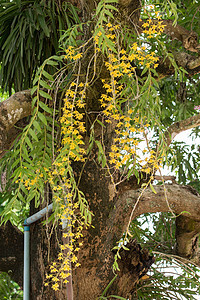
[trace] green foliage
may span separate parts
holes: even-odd
[[[49,57],[54,54],[56,54],[59,49],[59,40],[62,31],[72,26],[75,22],[79,22],[77,13],[74,7],[65,1],[60,2],[55,0],[51,1],[40,0],[34,1],[6,1],[1,0],[0,3],[0,61],[1,67],[0,71],[1,85],[4,90],[8,90],[10,94],[13,86],[16,92],[17,91],[33,87],[32,86],[32,81],[38,67]],[[51,67],[50,65],[47,71],[51,73]]]
[[[45,69],[46,67],[51,66],[56,70],[58,64],[62,61],[62,57],[53,56],[44,61],[44,62],[38,70],[33,83],[34,85],[32,90],[33,100],[33,114],[28,125],[25,127],[18,143],[16,143],[12,151],[5,156],[2,162],[1,167],[2,172],[8,169],[7,176],[11,181],[6,184],[12,188],[8,196],[7,192],[1,195],[4,202],[3,207],[2,216],[4,217],[4,221],[11,220],[15,220],[20,217],[18,222],[22,221],[21,216],[15,212],[15,208],[21,211],[34,199],[36,208],[44,199],[45,187],[45,183],[47,179],[47,171],[51,166],[53,157],[52,144],[54,148],[54,137],[51,133],[55,126],[58,126],[57,122],[53,117],[55,114],[55,105],[53,108],[51,92],[54,79]],[[45,90],[49,90],[48,94]]]
[[[136,238],[142,245],[142,246],[147,248],[152,252],[156,259],[156,261],[151,268],[147,275],[147,278],[141,280],[136,289],[135,295],[137,295],[137,299],[167,299],[165,300],[174,299],[196,299],[196,295],[199,295],[200,289],[199,278],[200,280],[199,271],[200,271],[198,266],[191,264],[186,260],[182,260],[178,257],[167,253],[172,253],[175,247],[175,218],[172,218],[171,214],[167,213],[157,213],[155,214],[145,214],[134,220],[130,229],[133,238]]]
[[[84,23],[76,24],[71,27],[67,30],[65,30],[62,34],[60,38],[60,45],[64,50],[68,48],[68,46],[78,46],[84,42],[76,37],[80,37],[79,38],[83,36],[83,28],[84,26],[88,26],[89,22],[87,23],[86,24]]]
[[[113,52],[117,53],[114,43],[106,34],[105,28],[104,28],[103,24],[108,24],[110,19],[111,20],[115,18],[114,17],[113,13],[118,10],[113,4],[117,3],[119,1],[115,0],[103,0],[99,2],[94,16],[96,19],[94,33],[94,38],[98,36],[99,32],[101,35],[98,40],[98,45],[102,50],[103,54],[106,50],[107,53],[108,48],[112,50]]]
[[[108,23],[108,19],[109,17],[113,19],[114,18],[113,13],[113,11],[118,11],[116,7],[111,4],[118,3],[118,0],[101,0],[98,4],[98,5],[95,12],[95,17],[97,17],[96,27],[103,24],[103,22]]]
[[[159,92],[161,93],[162,105],[161,103],[162,113],[162,123],[168,126],[173,122],[179,121],[187,118],[196,113],[194,109],[195,106],[199,105],[200,101],[200,84],[198,78],[187,79],[185,76],[181,81],[178,77],[175,81],[173,77],[169,77],[161,81],[159,85]]]
[[[177,178],[178,183],[183,184],[188,184],[188,182],[192,182],[199,179],[199,172],[200,168],[199,161],[199,146],[194,144],[190,145],[186,145],[186,143],[184,142],[173,142],[170,148],[168,155],[168,161],[166,161],[164,165],[166,164],[172,170],[170,171],[175,171]]]
[[[9,94],[7,93],[3,93],[2,89],[0,89],[0,102],[4,101],[5,100],[9,97]]]
[[[13,282],[10,278],[10,276],[6,273],[1,272],[0,275],[0,299],[3,300],[22,300],[23,298],[23,293],[21,289],[19,287],[17,283]]]
[[[177,0],[179,1],[176,1],[178,17],[178,23],[188,30],[192,30],[198,34],[198,36],[200,32],[199,23],[199,13],[200,15],[199,9],[199,5],[198,1],[194,1],[186,0],[183,2],[181,0]],[[184,18],[181,17],[184,15]]]
[[[198,268],[192,265],[188,266],[175,257],[168,255],[162,255],[157,254],[156,257],[156,264],[151,269],[149,273],[149,278],[147,279],[139,285],[138,285],[136,293],[138,299],[142,300],[149,299],[155,300],[156,299],[163,299],[167,300],[174,299],[188,299],[195,300],[197,295],[199,295],[200,289],[199,279],[200,279],[198,274],[199,270]]]
[[[158,213],[154,214],[145,214],[133,221],[130,230],[133,237],[137,239],[141,244],[153,250],[157,250],[163,252],[168,251],[166,252],[173,251],[175,244],[175,220],[170,213]]]

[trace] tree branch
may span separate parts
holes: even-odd
[[[9,149],[19,133],[20,133],[20,128],[15,127],[15,125],[19,125],[18,127],[23,126],[22,122],[19,124],[16,123],[18,122],[31,114],[31,101],[32,99],[30,90],[27,90],[19,92],[16,93],[6,100],[0,103],[0,158],[5,154],[6,150],[10,150]]]
[[[175,52],[174,55],[174,57],[178,66],[185,68],[189,74],[189,75],[193,75],[199,73],[200,71],[200,58],[189,54],[188,53],[180,52]],[[194,70],[195,69],[197,70]]]
[[[188,30],[178,24],[174,24],[174,21],[172,20],[155,20],[156,19],[152,20],[152,22],[153,25],[157,25],[159,24],[164,25],[164,33],[169,36],[173,40],[175,39],[181,41],[184,48],[192,52],[198,52],[200,47],[200,44],[198,44],[198,35],[196,32]],[[143,20],[138,23],[139,26],[139,30],[137,31],[141,32],[144,30],[142,25],[147,21],[145,20]]]
[[[164,33],[171,37],[172,40],[176,39],[182,42],[183,47],[187,50],[193,52],[199,52],[200,48],[200,44],[198,44],[198,35],[196,32],[190,31],[179,25],[178,24],[174,25],[172,20],[152,20],[152,24],[156,25],[160,23],[165,26],[164,29]],[[174,52],[173,55],[178,67],[183,67],[188,73],[191,76],[200,72],[200,58],[189,54],[184,52]],[[168,76],[174,74],[174,68],[170,60],[167,56],[166,58],[160,58],[159,65],[156,70],[160,74],[164,76]],[[142,26],[146,21],[141,20],[138,24],[139,24],[139,33],[143,32]]]
[[[199,50],[198,38],[198,34],[196,32],[190,31],[181,26],[177,24],[172,24],[175,23],[171,20],[161,20],[163,26],[164,25],[165,25],[164,29],[164,33],[172,38],[173,39],[171,40],[176,39],[182,42],[184,48],[192,52],[198,52]]]
[[[196,74],[199,74],[200,72],[200,61],[199,57],[194,56],[184,52],[174,52],[173,54],[175,62],[176,63],[178,67],[180,67],[184,68],[187,72],[186,76],[190,77]],[[174,75],[175,69],[172,63],[168,57],[165,58],[160,58],[159,62],[157,63],[159,64],[156,70],[159,75],[159,78],[162,78],[167,76]]]
[[[200,57],[199,57],[195,59],[190,61],[188,64],[188,68],[191,70],[198,68],[200,65]]]
[[[136,190],[130,189],[124,191],[118,196],[115,207],[109,220],[114,220],[114,225],[112,222],[113,231],[119,233],[119,236],[125,232],[127,228],[126,228],[130,220],[130,215],[132,214],[133,219],[145,213],[166,212],[172,211],[173,213],[177,215],[181,214],[181,217],[191,220],[192,224],[196,224],[188,235],[187,242],[183,250],[183,242],[181,242],[183,235],[183,230],[177,234],[177,254],[189,258],[196,256],[196,252],[194,250],[194,242],[196,246],[197,235],[199,235],[200,227],[200,196],[195,189],[189,186],[183,186],[175,184],[168,184],[164,186],[154,186],[156,194],[148,187],[144,192],[142,188]],[[135,207],[135,211],[131,214],[134,207]]]
[[[184,211],[189,212],[182,214],[197,221],[200,221],[200,196],[193,187],[174,184],[165,184],[166,190],[167,200],[166,202],[164,187],[162,186],[154,186],[156,194],[148,187],[143,193],[140,199],[133,215],[133,219],[144,213],[167,212],[171,209],[175,214],[179,214]],[[122,221],[121,225],[122,224],[127,223],[123,221],[128,219],[136,202],[142,191],[142,188],[136,190],[132,189],[125,191],[119,195],[116,205],[116,210],[118,215],[117,219]],[[117,212],[119,208],[119,213]]]
[[[169,127],[166,132],[166,143],[168,147],[170,144],[177,134],[178,134],[189,129],[191,129],[200,126],[200,114],[198,114],[184,120],[180,121],[179,121],[175,123],[170,126]]]

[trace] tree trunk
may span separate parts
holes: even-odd
[[[18,228],[14,226],[8,221],[6,224],[0,227],[0,238],[1,242],[0,253],[0,271],[3,272],[8,272],[12,279],[18,283],[21,288],[23,284],[23,234]]]
[[[52,262],[48,259],[56,259],[58,252],[58,243],[56,239],[55,234],[48,240],[47,234],[47,230],[46,225],[42,224],[41,220],[31,225],[30,232],[31,237],[30,240],[30,300],[65,299],[66,299],[66,291],[64,290],[59,291],[55,292],[53,290],[50,286],[45,286],[45,274],[49,271],[48,266]]]
[[[114,261],[114,253],[112,249],[122,237],[123,231],[123,227],[113,230],[113,225],[119,217],[117,209],[113,220],[111,213],[114,209],[117,197],[114,186],[104,170],[98,165],[93,157],[85,166],[83,171],[79,188],[84,192],[89,202],[90,209],[95,215],[92,223],[93,227],[84,232],[83,245],[80,250],[79,259],[81,266],[73,270],[73,280],[74,300],[93,300],[100,296],[106,287],[115,275],[112,270],[112,265]],[[46,233],[46,227],[39,222],[31,225],[31,300],[57,299],[62,300],[66,299],[66,289],[63,288],[60,292],[55,292],[49,287],[44,286],[45,273],[48,265],[48,256],[56,258],[58,248],[58,244],[54,235],[49,242]],[[148,251],[142,250],[140,246],[134,241],[127,245],[129,251],[124,250],[120,252],[122,258],[119,263],[120,269],[118,276],[108,291],[108,293],[128,297],[132,291],[139,278],[143,276],[154,261],[153,257],[148,254]],[[78,163],[74,168],[78,175],[81,171],[82,165]]]

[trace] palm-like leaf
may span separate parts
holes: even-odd
[[[65,1],[41,1],[12,1],[5,2],[0,0],[0,61],[1,65],[0,76],[0,82],[3,89],[11,92],[12,86],[17,91],[32,87],[31,86],[31,81],[38,66],[41,65],[44,60],[58,51],[58,42],[63,29],[64,31],[71,26],[74,22],[78,23],[78,16],[73,6]]]

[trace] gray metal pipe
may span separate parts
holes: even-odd
[[[24,273],[23,290],[23,299],[25,300],[29,300],[29,294],[30,276],[30,257],[29,252],[30,234],[30,226],[25,226],[24,229]]]
[[[42,218],[45,214],[52,211],[53,207],[53,203],[49,205],[43,209],[31,216],[27,218],[24,222],[24,226],[30,225],[31,224]]]
[[[30,227],[29,225],[35,222],[40,219],[47,213],[52,211],[53,207],[53,203],[46,207],[28,218],[24,221],[24,269],[23,288],[23,300],[29,300],[30,272]]]

